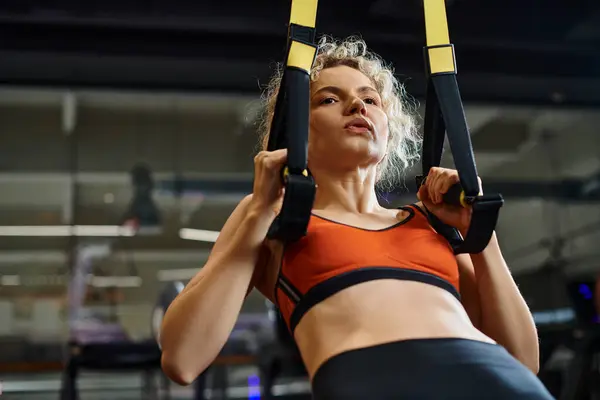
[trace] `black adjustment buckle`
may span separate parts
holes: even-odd
[[[285,178],[285,191],[283,205],[280,213],[271,225],[267,234],[267,238],[274,240],[279,240],[285,243],[294,242],[306,235],[316,191],[316,186],[313,177],[309,174],[288,173]]]
[[[438,75],[447,74],[458,74],[457,64],[454,45],[451,43],[447,44],[442,44],[438,45],[426,46],[423,49],[424,64],[426,68],[425,72],[427,77]],[[441,48],[449,48],[451,52],[452,56],[453,64],[454,69],[452,71],[442,72],[432,72],[431,69],[430,54],[430,50],[438,49]]]
[[[296,41],[304,43],[313,46],[315,41],[316,35],[316,29],[311,27],[304,26],[296,24],[290,24],[289,29],[289,34],[288,36],[290,41]]]

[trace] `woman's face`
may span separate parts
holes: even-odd
[[[347,66],[337,66],[320,71],[319,77],[311,86],[309,150],[309,164],[322,166],[337,167],[352,169],[378,164],[385,155],[388,137],[388,119],[382,107],[381,98],[370,79],[358,70]]]

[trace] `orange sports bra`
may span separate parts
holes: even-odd
[[[368,230],[343,224],[313,215],[309,223],[307,235],[298,241],[287,246],[284,253],[275,290],[274,299],[292,335],[297,325],[305,313],[318,303],[346,288],[363,282],[380,279],[396,279],[418,281],[434,285],[447,290],[460,299],[458,266],[454,252],[447,240],[432,228],[424,211],[415,205],[399,208],[408,212],[409,216],[404,220],[388,228],[380,230]]]

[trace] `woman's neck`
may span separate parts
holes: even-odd
[[[381,209],[375,190],[375,171],[358,170],[352,172],[335,174],[319,171],[313,172],[317,186],[315,201],[313,207],[315,210],[322,210],[326,209],[334,211],[350,212],[357,214],[365,214],[372,213]]]

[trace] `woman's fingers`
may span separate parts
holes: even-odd
[[[426,180],[426,184],[429,197],[434,204],[439,204],[443,202],[443,196],[452,186],[460,181],[457,171],[455,170],[437,167],[430,168],[430,170]]]

